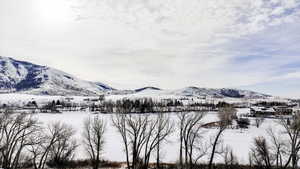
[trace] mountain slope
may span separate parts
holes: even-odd
[[[227,88],[217,89],[205,88],[191,87],[187,87],[182,89],[169,92],[176,95],[189,96],[211,97],[222,98],[228,97],[231,98],[241,98],[254,99],[267,98],[271,96],[269,95],[268,95],[256,92],[246,90],[232,89]]]
[[[82,80],[75,77],[69,74],[55,69],[26,62],[15,60],[11,58],[4,57],[0,57],[0,93],[18,92],[34,94],[60,95],[95,95],[105,93],[103,92],[114,90],[114,89],[104,84],[100,83],[96,83]]]

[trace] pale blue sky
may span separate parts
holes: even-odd
[[[144,86],[155,86],[168,89],[174,89],[188,86],[211,87],[235,87],[249,89],[281,96],[300,97],[300,0],[188,0],[93,0],[0,0],[0,55],[28,61],[57,68],[87,80],[100,81],[117,88],[136,88]]]

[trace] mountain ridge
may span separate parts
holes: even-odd
[[[81,95],[85,96],[94,95],[98,95],[110,93],[117,94],[131,94],[145,92],[149,93],[153,92],[155,95],[155,92],[163,93],[173,95],[190,96],[213,97],[249,98],[263,98],[270,97],[270,95],[260,93],[247,90],[234,89],[228,88],[215,89],[211,88],[203,88],[191,86],[176,90],[164,90],[156,87],[150,86],[145,87],[133,90],[118,90],[100,82],[93,82],[80,79],[72,75],[54,68],[43,66],[25,61],[16,60],[12,58],[0,56],[0,93],[21,93],[41,95]]]
[[[99,82],[92,82],[79,79],[74,76],[62,71],[52,68],[35,64],[29,62],[14,60],[16,59],[5,57],[0,57],[0,91],[3,93],[19,92],[32,94],[59,95],[96,95],[104,93],[107,91],[114,90],[113,88],[109,86]]]

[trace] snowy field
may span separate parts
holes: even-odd
[[[230,129],[226,130],[223,136],[224,144],[230,146],[235,154],[237,155],[239,162],[244,163],[248,163],[248,155],[250,148],[253,144],[253,139],[258,136],[267,136],[266,128],[278,126],[278,124],[275,119],[265,119],[265,120],[261,127],[257,129],[254,124],[254,120],[251,120],[251,126],[247,129],[239,130],[241,129]],[[121,138],[114,127],[111,124],[111,115],[107,114],[99,114],[99,116],[105,120],[107,124],[106,128],[104,152],[103,157],[108,160],[115,161],[125,161],[125,155],[123,151],[123,146]],[[58,121],[61,121],[73,126],[77,130],[76,136],[78,143],[81,143],[82,139],[81,137],[82,133],[84,119],[96,115],[88,112],[65,112],[61,114],[37,114],[36,116],[45,124]],[[178,133],[174,133],[169,139],[168,143],[163,146],[162,156],[164,162],[176,162],[178,158],[179,147],[178,138]],[[211,122],[217,120],[217,114],[214,112],[208,112],[202,122]],[[85,158],[86,154],[83,147],[81,145],[76,152],[77,158]],[[208,129],[205,133],[204,139],[209,140],[211,135],[212,135],[217,131],[214,129]],[[237,111],[241,114],[248,113],[250,109],[240,109]],[[178,124],[178,122],[176,114],[171,114],[171,118]],[[208,157],[204,157],[203,161],[207,161]],[[218,161],[222,162],[222,158],[219,157]]]
[[[237,157],[240,163],[248,163],[248,154],[253,143],[253,139],[258,136],[267,136],[266,130],[271,127],[278,130],[278,124],[276,119],[265,119],[261,127],[257,128],[254,123],[254,119],[251,119],[251,124],[249,129],[230,129],[226,130],[223,136],[224,144],[230,146]],[[103,157],[108,160],[115,161],[125,161],[125,155],[123,151],[123,147],[122,140],[116,130],[111,124],[111,115],[107,114],[99,114],[99,116],[105,120],[107,124],[107,129],[105,135],[105,144]],[[77,141],[80,145],[82,142],[82,137],[81,139],[84,119],[97,115],[87,112],[65,112],[61,114],[36,114],[40,121],[45,124],[58,121],[64,122],[72,126],[76,129],[76,135]],[[0,94],[0,104],[4,104],[23,105],[34,100],[39,104],[46,103],[53,100],[64,100],[66,96],[42,96],[23,94]],[[175,132],[169,139],[168,143],[163,146],[162,157],[164,162],[177,162],[179,149],[178,136],[179,134]],[[145,91],[143,93],[128,95],[113,95],[105,97],[108,100],[116,100],[124,98],[135,98],[153,96]],[[217,121],[217,116],[216,112],[209,112],[201,122],[205,123]],[[216,131],[215,129],[207,129],[204,135],[204,139],[208,141],[212,135],[214,135]],[[86,158],[87,156],[82,146],[80,146],[77,151],[77,158]],[[79,103],[83,103],[84,98],[93,98],[89,97],[74,96],[72,102]],[[238,115],[249,113],[250,109],[238,109]],[[174,119],[173,121],[178,124],[178,120],[175,113],[170,116]],[[162,92],[159,98],[167,97]],[[236,100],[225,100],[229,102],[236,102]],[[202,161],[207,161],[208,157],[204,157]],[[220,156],[218,161],[223,162]],[[174,95],[173,98],[177,98]]]

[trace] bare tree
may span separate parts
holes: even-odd
[[[5,123],[6,117],[4,114],[4,113],[1,112],[0,117],[0,166],[2,166],[3,160],[2,151],[4,150],[5,146],[2,142],[3,142],[4,137],[5,127],[6,121]]]
[[[112,119],[114,125],[118,130],[122,137],[125,148],[127,161],[128,168],[136,169],[140,167],[141,167],[141,162],[140,155],[143,148],[146,142],[147,138],[147,127],[149,126],[150,122],[149,115],[127,114],[115,114]],[[129,164],[129,152],[131,155],[131,167]]]
[[[215,137],[214,138],[212,143],[212,147],[211,154],[209,162],[209,169],[212,169],[212,166],[214,158],[217,148],[220,143],[220,139],[223,133],[232,122],[232,120],[236,113],[236,109],[230,106],[226,106],[228,107],[220,108],[218,113],[219,121],[217,124],[218,124],[218,130]]]
[[[284,169],[288,167],[289,163],[288,158],[289,160],[288,146],[286,142],[282,137],[275,133],[273,129],[271,128],[270,127],[267,131],[270,138],[270,140],[271,144],[270,144],[272,155],[275,161],[276,168],[279,168]]]
[[[197,113],[180,113],[178,116],[179,121],[180,121],[179,125],[180,133],[180,152],[179,156],[180,160],[180,164],[181,168],[185,165],[188,165],[191,169],[196,162],[202,157],[206,154],[206,150],[203,146],[201,141],[202,137],[202,133],[201,131],[202,125],[201,121],[205,114],[204,112],[199,112]],[[197,150],[197,154],[195,158],[195,156]],[[184,158],[184,163],[183,161]]]
[[[255,118],[255,124],[258,129],[263,122],[264,122],[264,118],[260,117],[262,118]]]
[[[60,127],[61,129],[61,136],[50,148],[49,152],[50,156],[50,161],[49,159],[48,165],[53,167],[64,168],[67,162],[73,159],[75,154],[74,154],[76,149],[78,146],[75,139],[74,140],[75,131],[72,127],[66,124],[62,123]]]
[[[258,137],[254,139],[254,146],[251,150],[251,156],[253,160],[254,164],[260,167],[264,167],[267,169],[271,169],[273,164],[273,161],[272,156],[269,150],[271,149],[267,143],[266,139],[263,137]]]
[[[173,133],[174,129],[174,123],[171,122],[170,119],[169,115],[159,113],[156,117],[155,119],[151,119],[151,121],[146,131],[146,141],[144,151],[144,168],[147,169],[149,166],[149,161],[152,154],[155,148],[156,148],[157,152],[157,164],[156,162],[157,168],[160,168],[160,147],[163,143],[163,142],[167,140],[167,137]]]
[[[284,128],[284,133],[288,135],[288,143],[287,141],[289,155],[288,160],[285,166],[284,165],[285,169],[289,164],[291,161],[291,165],[293,169],[297,168],[298,164],[299,158],[300,142],[300,116],[298,115],[296,115],[292,120],[286,119],[282,119],[281,118],[280,123]]]
[[[236,165],[238,164],[238,160],[236,156],[234,154],[231,148],[230,147],[226,147],[224,153],[224,164],[227,166],[231,166]]]
[[[25,148],[31,145],[36,144],[36,142],[32,142],[32,138],[40,129],[40,127],[37,120],[26,114],[12,114],[12,112],[7,112],[2,114],[1,113],[0,136],[0,146],[2,162],[2,168],[9,169],[15,169],[19,167],[21,156],[22,158]]]
[[[50,154],[51,156],[50,151],[56,143],[57,143],[61,140],[65,139],[65,133],[67,133],[66,125],[62,123],[58,122],[56,122],[50,124],[40,132],[36,133],[35,137],[33,139],[38,142],[36,143],[38,144],[31,145],[28,149],[31,154],[31,159],[35,169],[44,169],[46,164],[49,160]]]
[[[179,129],[180,133],[179,137],[180,141],[179,154],[179,164],[181,168],[182,169],[183,167],[183,148],[184,134],[184,130],[185,126],[184,128],[186,122],[185,122],[187,118],[187,113],[185,112],[180,112],[182,113],[178,114],[178,118],[180,123],[179,124]]]
[[[129,169],[131,168],[130,163],[129,157],[130,157],[129,151],[130,151],[128,134],[127,129],[126,116],[127,115],[123,113],[119,113],[117,114],[116,114],[111,117],[113,125],[117,130],[120,134],[121,135],[124,146],[126,156],[126,160],[127,168]]]
[[[84,140],[84,144],[92,162],[93,168],[93,169],[97,169],[99,168],[100,158],[101,153],[102,153],[104,141],[105,123],[102,119],[99,118],[99,116],[95,116],[94,118],[87,118],[84,122],[84,131],[83,136]]]
[[[266,140],[264,137],[259,137],[255,138],[254,143],[254,147],[251,149],[250,154],[250,162],[258,167],[271,168],[275,166],[277,168],[285,169],[289,167],[292,159],[293,154],[291,153],[293,148],[292,144],[290,144],[289,137],[282,137],[282,132],[276,133],[274,129],[270,128],[267,130],[268,136]],[[280,122],[282,125],[282,123],[286,123],[285,120]],[[285,132],[286,134],[286,130],[284,130]]]

